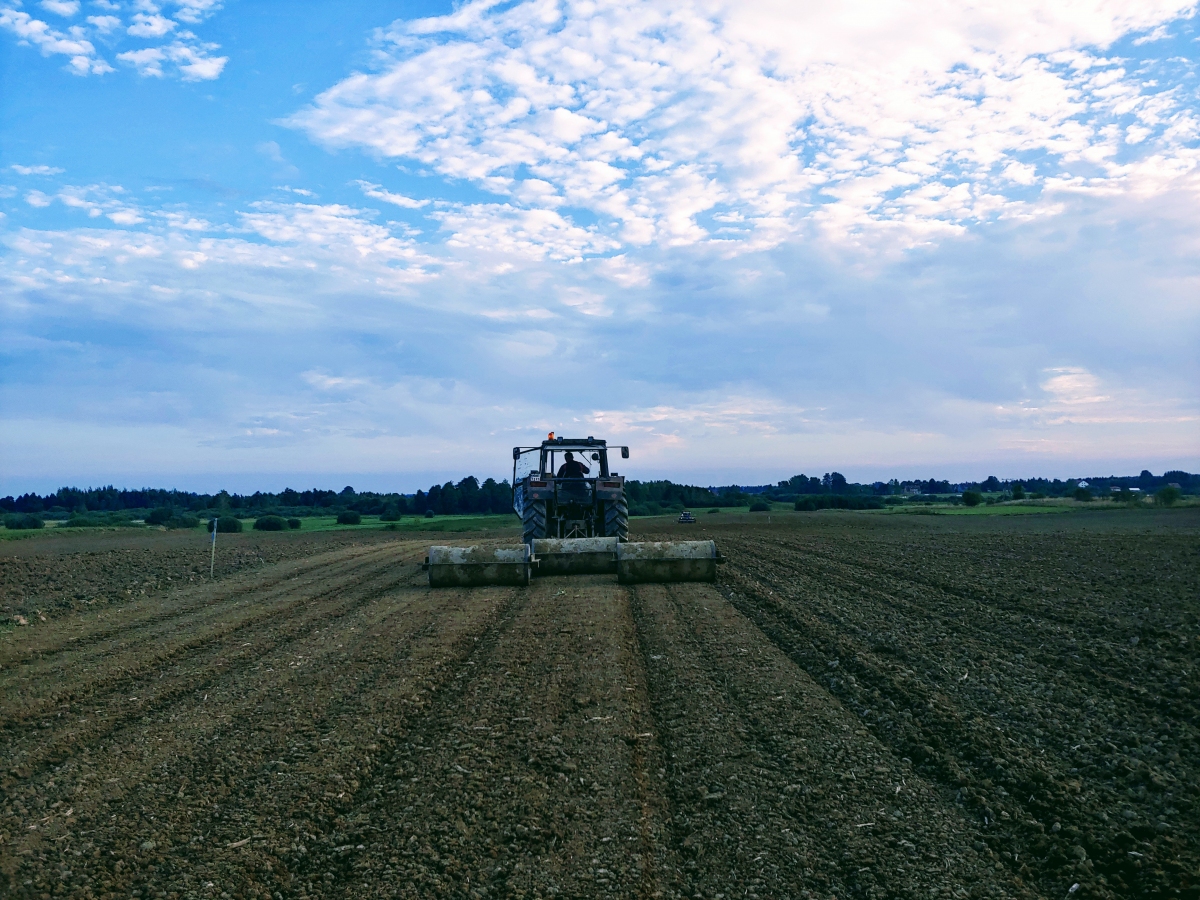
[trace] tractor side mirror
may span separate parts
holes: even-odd
[[[513,457],[514,461],[519,460],[521,453],[519,447],[513,447]]]
[[[621,448],[621,458],[625,459],[629,459],[629,449],[626,445]]]
[[[591,455],[591,459],[594,461],[599,461],[599,454],[594,452]]]

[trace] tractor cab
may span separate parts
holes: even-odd
[[[615,477],[617,473],[610,471],[607,444],[605,440],[591,437],[584,439],[568,439],[552,434],[537,447],[513,447],[513,485],[518,484],[530,475],[542,478],[555,478],[565,462],[567,453],[589,470],[582,480]],[[629,448],[624,446],[619,448],[623,459],[629,458]]]

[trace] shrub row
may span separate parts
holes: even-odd
[[[125,513],[72,513],[70,517],[61,523],[61,527],[81,527],[85,528],[112,527],[141,527],[141,523],[137,523]]]
[[[836,494],[805,495],[796,500],[794,507],[796,511],[814,511],[824,509],[883,509],[884,505],[882,498],[873,496],[846,495]]]
[[[29,530],[40,529],[44,527],[44,523],[42,519],[31,514],[12,514],[4,516],[3,521],[5,528],[12,530]]]
[[[301,520],[297,518],[286,518],[275,515],[268,515],[256,519],[253,526],[254,530],[267,531],[282,531],[290,529],[295,530],[301,528]]]

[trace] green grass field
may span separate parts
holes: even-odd
[[[469,515],[439,516],[431,519],[420,516],[406,516],[395,522],[382,522],[378,516],[363,516],[360,525],[338,524],[336,515],[304,517],[299,519],[301,527],[298,531],[303,533],[345,530],[349,531],[384,530],[407,532],[482,532],[512,528],[519,523],[514,515]],[[241,519],[245,532],[253,531],[254,518]],[[296,533],[297,529],[289,529],[287,533]],[[201,523],[200,530],[206,529],[206,525]]]
[[[943,503],[898,505],[876,510],[837,510],[795,511],[791,503],[774,502],[770,511],[750,512],[748,506],[719,508],[716,512],[702,508],[691,509],[700,524],[733,524],[739,522],[752,523],[769,518],[844,515],[892,516],[1015,516],[1099,512],[1118,513],[1132,509],[1151,509],[1152,503],[1144,502],[1132,507],[1101,500],[1083,502],[1068,498],[1048,498],[1036,500],[1012,501],[973,507]],[[335,515],[302,517],[300,532],[380,530],[420,533],[440,532],[449,533],[503,531],[518,527],[519,521],[512,514],[438,516],[432,519],[421,516],[406,516],[396,522],[381,522],[378,516],[363,516],[360,525],[340,525]],[[147,527],[140,524],[120,526],[70,527],[47,521],[45,528],[37,530],[8,530],[0,525],[0,541],[112,531],[132,531]],[[631,516],[633,520],[647,523],[676,521],[677,511],[650,516]],[[1175,508],[1200,507],[1200,498],[1187,497],[1177,503]],[[243,518],[242,522],[245,532],[253,531],[254,518]],[[196,530],[205,530],[207,524],[202,521]]]
[[[500,530],[514,527],[518,522],[515,515],[494,515],[439,516],[431,519],[420,516],[406,516],[395,522],[381,522],[378,516],[363,516],[360,525],[342,525],[337,523],[336,516],[300,518],[302,532],[338,530],[387,530],[411,532],[455,532]],[[253,520],[243,520],[246,530],[252,530]]]

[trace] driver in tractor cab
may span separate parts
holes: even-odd
[[[571,451],[567,451],[564,456],[565,461],[560,467],[557,473],[557,478],[584,478],[589,471],[589,467],[575,460]]]

